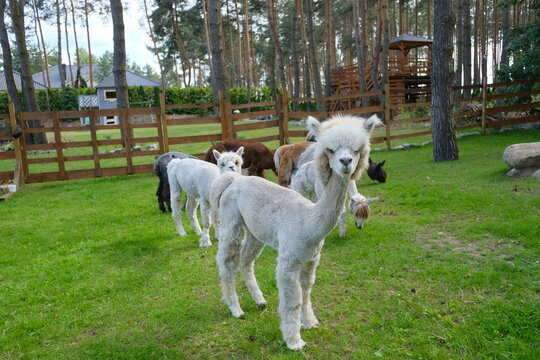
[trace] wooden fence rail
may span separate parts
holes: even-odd
[[[0,129],[0,139],[9,138],[18,124],[24,135],[14,142],[14,150],[0,152],[0,182],[14,178],[14,167],[21,174],[20,181],[29,183],[146,173],[151,172],[154,158],[159,155],[188,145],[199,144],[201,150],[213,143],[237,136],[263,142],[272,142],[272,147],[291,142],[293,138],[305,138],[306,130],[289,130],[289,121],[313,116],[320,119],[327,118],[338,113],[364,116],[375,113],[385,119],[384,133],[375,135],[372,143],[385,143],[389,149],[394,140],[431,135],[429,108],[430,88],[418,89],[413,92],[425,94],[426,99],[420,102],[403,104],[397,110],[390,100],[391,91],[388,84],[383,91],[375,91],[338,97],[334,96],[319,98],[291,98],[284,89],[274,101],[234,105],[220,93],[219,102],[187,104],[165,104],[165,97],[161,95],[159,107],[120,109],[40,112],[24,112],[16,114],[11,105],[9,114],[0,114],[0,122],[10,119],[11,129]],[[529,84],[540,84],[540,80],[524,81],[454,87],[456,95],[454,117],[458,123],[457,130],[480,128],[485,132],[489,128],[540,121],[540,114],[533,113],[540,105],[540,101],[511,105],[500,103],[504,99],[523,97],[539,97],[540,89],[502,92],[502,87]],[[373,104],[383,101],[381,105],[372,105],[338,111],[292,111],[293,103],[303,104],[320,102],[329,104],[333,101],[345,99],[354,105],[358,98],[374,99]],[[48,138],[49,144],[27,144],[26,135],[43,132]],[[119,116],[119,125],[98,125],[98,119],[102,116]],[[172,114],[175,109],[197,109],[200,115],[187,115],[179,116]],[[68,124],[62,120],[89,118],[88,126]],[[41,127],[28,127],[28,120],[36,120],[41,123]],[[208,128],[204,133],[193,133],[193,126]],[[134,117],[146,117],[150,122],[136,123]],[[465,91],[474,90],[474,96],[465,98]],[[500,115],[513,112],[518,115],[511,118]],[[142,148],[138,145],[150,143],[156,146]],[[203,157],[203,151],[194,151],[195,156]],[[148,134],[154,129],[155,136]],[[415,113],[422,114],[418,116],[409,115]],[[120,136],[110,136],[115,132]]]

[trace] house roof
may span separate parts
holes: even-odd
[[[21,76],[19,72],[13,71],[13,75],[17,90],[21,90]],[[6,78],[4,73],[3,73],[1,74],[0,75],[0,91],[7,91],[7,85]],[[34,86],[36,90],[41,90],[45,89],[45,86],[41,83],[36,81],[35,77],[34,80]]]
[[[79,95],[78,98],[79,109],[99,108],[99,104],[98,97],[97,95]]]
[[[419,47],[423,46],[427,46],[433,44],[433,40],[412,35],[408,34],[402,34],[397,37],[389,41],[389,49],[396,50],[410,49]]]
[[[61,88],[60,77],[60,66],[55,66],[48,69],[51,84],[51,88]],[[89,84],[90,72],[90,66],[87,64],[82,64],[80,72],[83,79]],[[72,83],[70,68],[70,66],[64,64],[63,66],[65,74],[66,84]],[[42,83],[46,82],[46,76],[45,72],[40,72],[33,75],[33,79]],[[99,71],[100,67],[96,65],[92,65],[92,69],[94,76]],[[77,65],[71,65],[71,69],[73,73],[73,77],[77,75]]]
[[[126,70],[126,78],[128,86],[144,86],[142,87],[151,86],[161,86],[161,84],[144,76],[135,73],[128,70]],[[101,82],[94,87],[98,88],[114,88],[115,86],[114,75],[111,73]]]

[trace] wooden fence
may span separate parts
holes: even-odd
[[[388,85],[381,91],[317,98],[291,98],[284,90],[275,101],[233,105],[221,95],[218,103],[180,104],[166,104],[163,95],[159,107],[120,109],[15,113],[11,104],[9,114],[0,114],[0,122],[9,120],[11,129],[0,130],[0,139],[10,137],[18,124],[24,135],[13,142],[14,150],[0,152],[0,182],[14,179],[21,183],[29,183],[146,173],[151,172],[154,158],[160,154],[178,149],[182,145],[198,144],[201,150],[187,151],[201,157],[204,149],[214,142],[231,138],[240,133],[245,138],[277,145],[294,142],[291,138],[304,138],[306,130],[289,130],[289,119],[304,119],[309,115],[322,119],[338,113],[361,115],[377,113],[386,120],[386,127],[372,139],[372,143],[384,143],[389,148],[396,139],[431,136],[429,109],[430,88],[403,90],[413,94],[420,102],[400,105],[399,109],[393,108],[390,99],[391,94]],[[500,92],[510,86],[540,83],[540,79],[523,81],[480,85],[455,88],[456,96],[456,110],[454,117],[458,123],[457,130],[478,128],[485,132],[489,128],[540,121],[540,115],[533,111],[540,106],[540,101],[509,105],[500,105],[502,99],[540,95],[540,90]],[[348,101],[351,109],[334,112],[297,110],[320,102],[330,109],[332,101]],[[26,144],[25,135],[42,132],[48,135],[48,144]],[[121,125],[98,125],[99,116],[119,116]],[[175,109],[194,109],[201,112],[197,115],[185,115],[180,117],[173,114]],[[89,126],[74,126],[62,120],[88,118]],[[355,108],[355,103],[361,97],[364,103],[383,104]],[[132,119],[142,116],[152,118],[151,122],[137,123]],[[113,139],[102,133],[109,134],[112,129],[123,135]],[[193,127],[209,127],[204,133],[194,134]],[[29,120],[36,120],[42,124],[38,127],[29,127]],[[70,139],[70,134],[84,134],[83,139]],[[139,144],[156,144],[150,148],[139,148]],[[422,113],[420,108],[428,115],[414,117],[409,114]],[[264,136],[250,134],[264,129]],[[153,131],[156,135],[148,137],[148,131]],[[117,146],[117,151],[104,151]],[[263,117],[269,119],[244,121]],[[461,104],[468,104],[469,108],[463,108]],[[509,113],[519,114],[510,118]],[[126,163],[118,164],[119,160]]]

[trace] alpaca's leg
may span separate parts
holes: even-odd
[[[188,195],[187,194],[186,207],[186,212],[192,228],[197,235],[201,235],[203,233],[200,227],[197,216],[196,211],[199,204],[199,201],[195,198]]]
[[[222,217],[222,221],[220,229],[220,238],[218,243],[217,262],[221,279],[222,297],[223,301],[229,306],[233,316],[238,318],[244,315],[239,303],[235,288],[235,277],[239,262],[241,246],[240,227],[237,219],[226,217]]]
[[[255,302],[260,308],[264,308],[266,306],[266,302],[256,280],[254,273],[254,261],[260,254],[265,245],[254,237],[246,228],[245,231],[245,239],[243,242],[242,249],[240,255],[240,269],[243,273],[246,286],[250,292]]]
[[[187,234],[182,224],[181,214],[182,202],[182,190],[175,180],[170,183],[170,196],[171,202],[172,216],[175,222],[178,234],[182,236],[186,236]]]
[[[209,231],[211,218],[210,211],[211,210],[210,205],[207,200],[201,199],[200,203],[201,213],[201,218],[203,226],[202,235],[200,239],[200,243],[199,246],[204,248],[205,247],[210,247],[212,244],[210,240]]]
[[[167,212],[167,211],[165,207],[163,193],[163,181],[160,176],[159,183],[156,193],[158,204],[159,209],[163,212]]]
[[[318,327],[318,321],[315,315],[314,315],[310,298],[311,293],[311,289],[315,281],[315,272],[320,260],[320,254],[318,254],[315,259],[311,261],[304,265],[300,273],[300,281],[302,289],[302,313],[301,317],[302,327],[308,329]]]
[[[344,206],[342,210],[338,220],[339,226],[339,237],[343,237],[345,236],[346,228],[346,207],[348,207],[348,203],[347,201],[346,206]]]
[[[286,263],[288,262],[280,256],[278,259],[277,273],[277,282],[280,300],[278,309],[281,320],[280,326],[283,338],[286,343],[288,348],[292,350],[297,350],[302,349],[305,344],[300,335],[301,321],[302,293],[299,276],[300,276],[299,264]]]

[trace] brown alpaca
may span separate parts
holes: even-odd
[[[239,147],[244,147],[243,158],[243,168],[247,169],[248,175],[253,176],[253,175],[265,178],[264,169],[270,169],[277,174],[273,159],[273,152],[270,150],[263,144],[259,142],[251,140],[232,139],[219,142],[207,150],[204,157],[204,160],[209,162],[216,163],[212,150],[216,150],[220,152],[231,151],[236,151]]]
[[[278,179],[278,183],[283,186],[288,187],[291,181],[293,173],[298,167],[298,162],[301,154],[310,146],[314,144],[313,142],[305,141],[294,144],[288,145],[284,145],[278,148],[275,153],[274,158],[274,162],[277,169]]]

